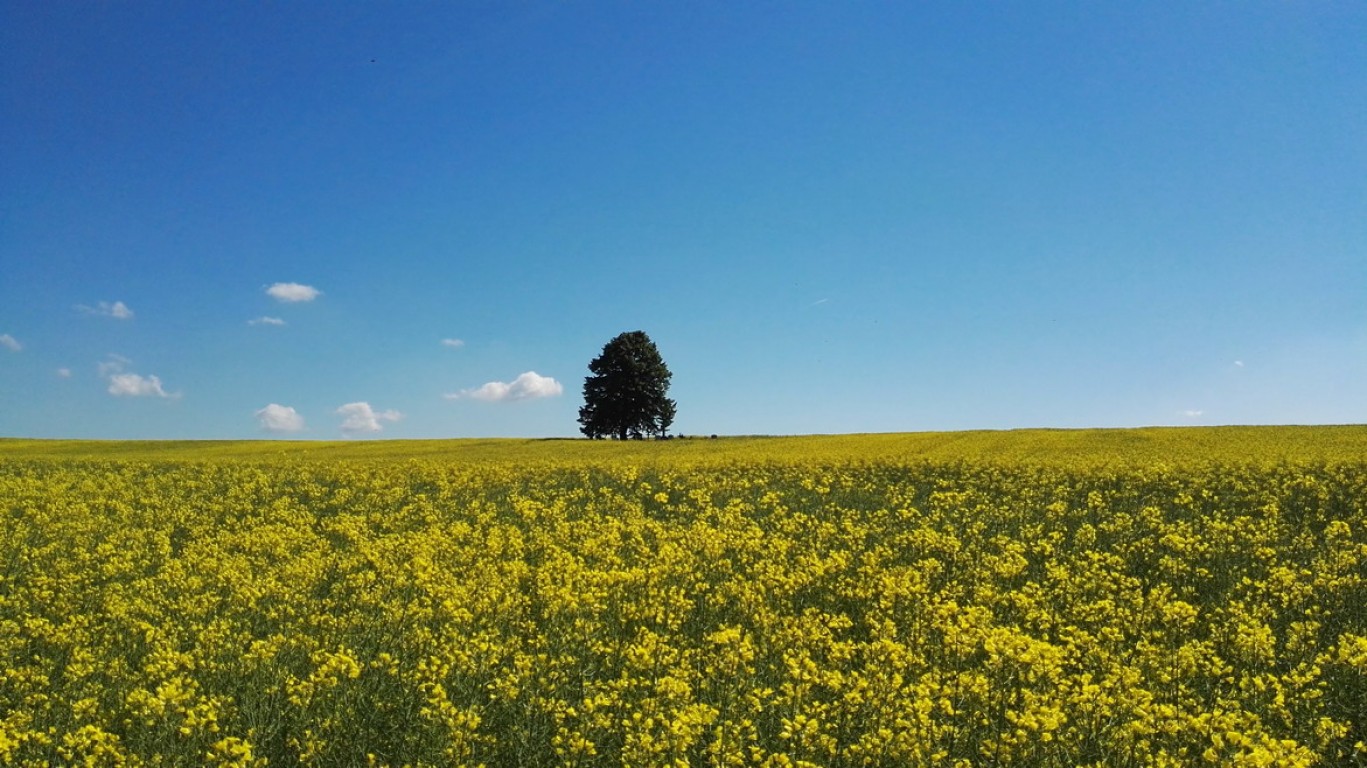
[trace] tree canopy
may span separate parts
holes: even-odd
[[[589,363],[590,375],[584,380],[584,405],[579,412],[580,431],[589,438],[612,437],[618,439],[639,438],[649,435],[665,438],[674,419],[676,404],[667,395],[671,374],[653,341],[642,331],[632,331],[620,334],[607,343],[599,356]]]

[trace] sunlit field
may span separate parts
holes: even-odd
[[[183,443],[0,441],[0,765],[954,766],[1367,765],[1367,427],[1274,427],[699,439],[623,443],[564,440]]]

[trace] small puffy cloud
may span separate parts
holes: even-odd
[[[286,322],[280,318],[267,316],[263,316],[248,321],[248,324],[254,326],[258,325],[281,326],[286,325]]]
[[[254,413],[261,428],[267,432],[283,433],[298,432],[304,429],[305,425],[303,417],[292,407],[272,403]]]
[[[69,378],[72,376],[72,372],[70,368],[63,367],[56,370],[56,375],[60,378]]]
[[[1243,368],[1245,364],[1242,360],[1235,360],[1233,363],[1234,366],[1239,368]]]
[[[490,402],[502,402],[544,398],[558,396],[563,393],[563,386],[553,378],[541,376],[532,370],[523,373],[510,382],[491,381],[477,388],[444,395],[447,399],[472,399]]]
[[[158,376],[150,375],[145,377],[135,373],[117,373],[110,376],[108,391],[113,396],[140,397],[153,396],[163,398],[170,398],[176,396],[165,391]]]
[[[395,410],[375,411],[368,402],[354,402],[342,406],[335,411],[336,414],[345,417],[340,427],[343,433],[350,435],[356,434],[380,432],[383,428],[382,422],[395,422],[402,418],[402,414]]]
[[[288,303],[309,302],[321,295],[321,291],[311,286],[292,282],[290,283],[275,283],[266,288],[266,293],[280,302]]]
[[[87,314],[104,317],[109,317],[122,320],[131,319],[134,315],[133,311],[121,301],[110,302],[100,301],[95,306],[77,305],[77,309]]]
[[[455,338],[445,338],[441,340],[441,345],[452,348],[460,348],[466,345],[463,340]]]
[[[109,385],[107,391],[112,395],[119,397],[145,397],[178,398],[180,393],[169,393],[165,390],[159,377],[152,375],[145,376],[125,370],[133,362],[125,357],[111,353],[106,360],[97,364],[99,376],[108,380]],[[65,377],[70,375],[69,369],[59,369],[58,375]]]
[[[23,349],[22,344],[12,336],[8,334],[0,334],[0,346],[13,352],[17,352]]]

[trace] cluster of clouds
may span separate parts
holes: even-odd
[[[97,365],[98,375],[108,383],[108,392],[115,396],[129,396],[133,397],[150,396],[169,398],[179,397],[177,393],[167,392],[159,378],[154,375],[143,376],[137,373],[124,370],[131,362],[128,358],[113,354]],[[77,304],[74,308],[82,314],[119,320],[132,320],[135,316],[134,311],[122,300],[110,301],[100,300],[93,305]],[[20,352],[24,347],[17,339],[7,333],[0,336],[0,346],[14,352]],[[61,378],[69,378],[73,375],[70,368],[63,367],[56,369],[56,375]]]
[[[98,376],[107,383],[107,393],[117,397],[152,397],[172,399],[179,397],[179,393],[168,391],[159,377],[126,370],[132,361],[124,357],[112,354],[97,365]],[[278,282],[265,287],[265,293],[281,303],[296,303],[312,301],[323,294],[314,286],[292,282]],[[130,320],[135,317],[134,311],[122,300],[111,301],[101,300],[92,305],[75,304],[76,311],[86,315],[117,320]],[[11,334],[0,334],[0,347],[11,352],[20,352],[25,346]],[[263,316],[249,321],[250,325],[282,326],[286,324],[281,317]],[[56,375],[61,378],[72,378],[71,368],[57,368]]]
[[[367,402],[359,401],[346,404],[336,409],[333,413],[343,418],[339,428],[347,436],[380,433],[386,423],[398,422],[403,415],[395,409],[377,410]],[[268,432],[282,434],[302,432],[306,429],[305,419],[295,408],[275,403],[271,403],[254,413],[261,429]]]
[[[380,433],[386,424],[399,421],[403,417],[400,412],[392,409],[377,410],[364,400],[341,405],[332,413],[342,417],[340,429],[345,436]],[[261,430],[273,433],[284,434],[303,432],[307,427],[304,417],[294,407],[271,403],[254,413]],[[295,282],[277,282],[265,287],[265,293],[281,304],[295,304],[312,302],[324,293],[313,286]],[[264,315],[248,321],[249,326],[286,326],[284,318]]]
[[[537,399],[557,396],[563,393],[563,386],[553,378],[528,371],[509,382],[492,381],[478,387],[444,395],[445,399],[469,399],[490,402],[501,402]],[[381,433],[386,425],[403,419],[403,413],[393,409],[378,410],[368,402],[358,401],[345,404],[333,411],[333,415],[343,417],[338,429],[347,437]],[[292,406],[271,403],[253,413],[262,431],[277,434],[289,434],[305,431],[307,427],[304,416]]]
[[[552,377],[543,376],[534,371],[526,371],[509,381],[489,381],[479,386],[444,394],[443,398],[450,400],[471,400],[489,403],[525,401],[556,397],[564,393],[564,386]],[[181,397],[181,392],[168,390],[160,376],[134,371],[132,359],[111,353],[96,365],[98,376],[111,396],[123,398],[146,398],[175,399]],[[393,409],[377,409],[364,400],[343,404],[331,413],[341,419],[338,428],[346,437],[375,434],[403,418],[403,414]],[[294,434],[308,430],[304,415],[293,407],[272,402],[253,413],[259,427],[264,431],[277,434]],[[280,304],[297,304],[311,302],[324,294],[317,287],[295,282],[278,282],[263,287],[264,293]],[[78,304],[75,309],[85,315],[123,321],[132,319],[136,314],[124,301],[100,301],[92,305]],[[286,322],[282,317],[263,315],[246,321],[250,326],[286,326]],[[0,334],[0,349],[18,353],[25,346],[11,334]],[[461,338],[446,337],[440,339],[440,345],[449,349],[461,349],[467,345]],[[71,368],[56,368],[56,375],[61,378],[72,378]]]
[[[447,399],[469,399],[491,402],[526,400],[558,396],[563,393],[563,386],[553,378],[543,376],[528,370],[509,382],[491,381],[477,387],[443,395]],[[379,410],[365,400],[345,404],[333,411],[333,415],[341,417],[340,430],[346,437],[381,433],[387,424],[398,422],[404,415],[396,409]],[[253,413],[259,426],[264,431],[276,434],[291,434],[306,431],[307,425],[304,417],[295,407],[271,403]],[[323,293],[313,286],[293,282],[272,284],[264,290],[267,294],[281,303],[302,303],[314,300]],[[271,316],[263,316],[247,321],[251,325],[284,326],[284,319]],[[445,337],[440,340],[441,346],[452,349],[464,348],[467,342],[459,338]]]
[[[445,395],[445,399],[469,399],[491,402],[526,400],[558,396],[563,393],[563,386],[553,378],[542,376],[529,370],[509,382],[492,381],[479,387]],[[378,410],[365,400],[343,404],[331,413],[342,418],[338,429],[347,437],[377,434],[383,431],[386,425],[403,419],[403,413],[393,409]],[[253,413],[260,429],[273,434],[291,434],[306,431],[307,425],[304,417],[295,407],[271,403]]]

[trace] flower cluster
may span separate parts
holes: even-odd
[[[955,458],[805,454],[800,440],[785,450],[768,443],[711,458],[697,446],[651,454],[644,449],[510,455],[506,446],[484,461],[240,457],[159,462],[119,458],[0,458],[0,763],[18,765],[954,766],[1367,765],[1367,462],[1329,452],[1238,463],[1208,459],[1201,444],[1157,462],[1090,461],[1080,454]]]

